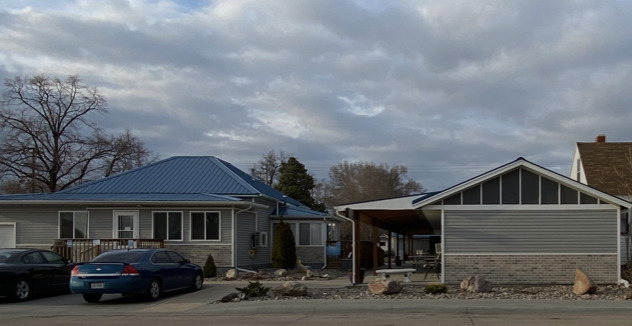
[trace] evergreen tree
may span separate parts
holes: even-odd
[[[298,161],[295,157],[291,157],[285,162],[281,163],[279,170],[280,175],[278,185],[275,187],[284,194],[299,201],[303,204],[313,209],[319,210],[323,210],[324,206],[322,204],[319,206],[312,197],[312,191],[315,187],[314,178],[308,172],[304,165]]]
[[[289,224],[284,222],[282,217],[275,231],[274,235],[272,253],[272,266],[278,268],[290,269],[294,268],[296,261],[296,248],[294,236],[291,228]]]

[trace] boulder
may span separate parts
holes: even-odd
[[[589,276],[579,269],[576,269],[575,278],[573,289],[573,293],[577,295],[594,294],[597,288],[594,282],[590,278]]]
[[[229,302],[233,302],[237,299],[238,300],[240,300],[239,294],[237,293],[231,293],[223,297],[220,301],[220,302],[225,303]]]
[[[306,273],[308,272],[310,267],[308,266],[303,265],[301,259],[300,261],[300,257],[297,257],[297,259],[296,263],[297,269],[299,273]]]
[[[308,296],[307,286],[301,283],[293,281],[288,281],[283,284],[276,287],[272,289],[273,293],[277,296]]]
[[[492,292],[492,283],[478,276],[469,276],[460,283],[460,288],[465,291],[474,293],[483,292]]]
[[[288,271],[285,269],[279,269],[274,271],[274,275],[278,277],[284,277],[288,275]]]
[[[368,283],[368,287],[371,293],[378,295],[387,294],[394,294],[399,293],[402,289],[402,285],[397,281],[391,280],[389,279],[377,278],[372,281]]]
[[[237,270],[233,268],[234,269],[229,269],[226,273],[226,278],[231,279],[237,279],[239,275]]]

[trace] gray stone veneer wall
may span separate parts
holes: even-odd
[[[225,245],[171,245],[165,242],[165,248],[173,249],[187,258],[192,262],[204,267],[204,265],[209,254],[212,254],[216,267],[232,267],[231,254],[231,245]]]
[[[618,259],[616,255],[448,255],[444,256],[445,272],[445,283],[452,284],[458,284],[469,276],[480,276],[494,284],[574,284],[575,270],[579,268],[597,284],[617,284]]]

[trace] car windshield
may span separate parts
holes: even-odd
[[[110,251],[102,254],[94,258],[91,262],[100,262],[102,263],[107,262],[128,263],[132,263],[139,262],[146,253],[146,251],[130,251],[124,250],[126,251]]]

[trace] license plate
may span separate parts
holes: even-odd
[[[103,289],[104,287],[104,283],[102,282],[93,282],[95,283],[91,283],[90,286],[91,289]]]

